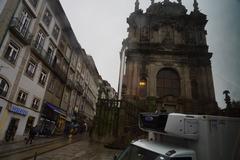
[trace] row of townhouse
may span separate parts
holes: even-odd
[[[19,138],[28,133],[31,127],[38,124],[40,132],[57,133],[62,133],[67,122],[80,123],[84,121],[90,122],[93,118],[96,111],[96,104],[98,95],[98,83],[99,75],[93,60],[91,56],[87,55],[78,42],[62,7],[59,0],[2,0],[0,4],[0,95],[0,140],[4,139],[4,137],[9,130],[14,130],[15,138]]]
[[[118,99],[117,94],[117,93],[113,87],[111,86],[109,82],[100,78],[99,81],[99,87],[98,94],[99,98],[97,99],[116,99],[114,100]]]

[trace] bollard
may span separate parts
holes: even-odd
[[[34,159],[35,160],[37,159],[37,152],[35,152]]]

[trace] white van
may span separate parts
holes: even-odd
[[[117,157],[114,159],[121,160],[240,160],[240,118],[234,118],[218,116],[202,115],[190,115],[174,113],[169,114],[149,113],[141,113],[139,120],[139,127],[143,130],[149,132],[149,138],[147,139],[135,141]]]

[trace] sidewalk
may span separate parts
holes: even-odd
[[[25,144],[25,141],[18,142],[9,144],[6,144],[0,145],[0,159],[7,160],[24,160],[32,158],[37,155],[43,154],[57,149],[60,148],[64,147],[68,145],[73,144],[84,139],[86,139],[88,138],[83,135],[75,135],[71,138],[67,138],[62,136],[58,137],[50,138],[39,138],[35,139],[32,144]]]
[[[50,143],[54,141],[56,141],[64,138],[63,136],[60,136],[56,137],[48,137],[50,138],[44,137],[35,137],[35,139],[34,139],[32,144],[25,144],[25,140],[18,141],[12,142],[6,143],[8,142],[1,142],[0,145],[0,155],[7,152],[20,149],[23,148],[30,148],[30,147],[43,144]]]

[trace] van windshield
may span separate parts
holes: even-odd
[[[134,145],[130,145],[127,149],[123,151],[117,159],[118,160],[165,160],[169,159],[167,157],[157,153],[144,149]]]

